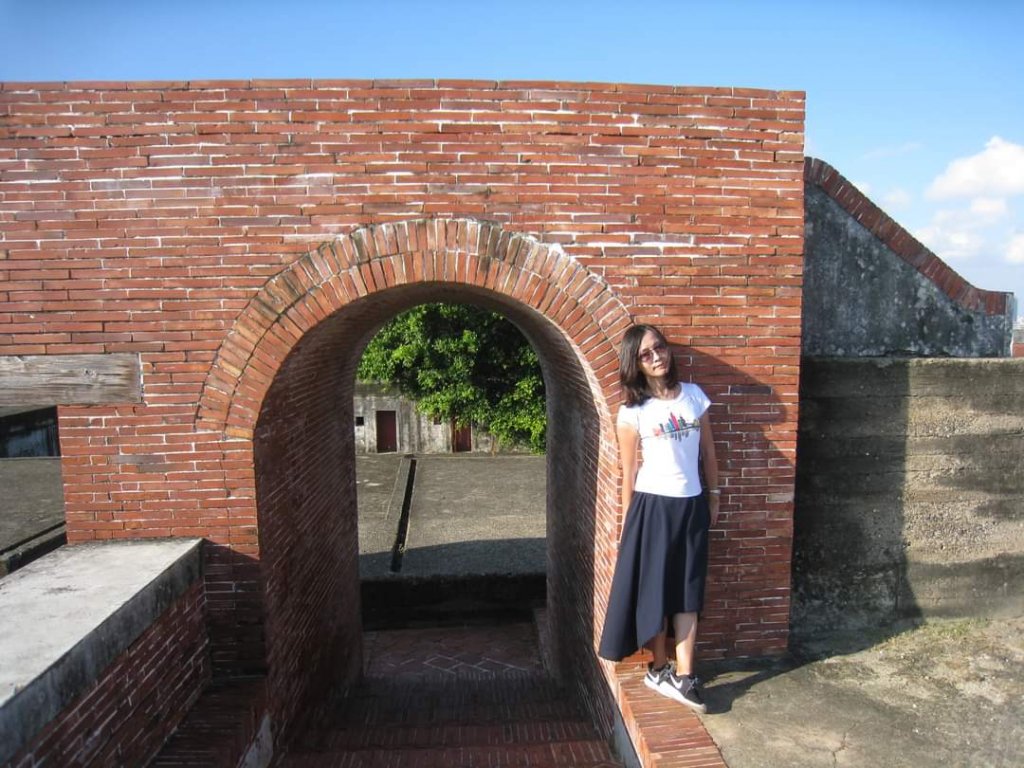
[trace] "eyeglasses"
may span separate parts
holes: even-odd
[[[638,354],[638,359],[644,363],[650,363],[656,354],[659,358],[665,356],[668,351],[667,345],[662,342],[658,342],[648,349],[641,350]]]

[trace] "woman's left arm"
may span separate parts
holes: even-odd
[[[708,485],[708,492],[712,526],[717,525],[719,516],[721,495],[720,495],[718,466],[713,432],[709,415],[706,411],[701,417],[700,442],[701,457],[703,461],[705,479]]]

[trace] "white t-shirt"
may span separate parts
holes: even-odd
[[[640,406],[620,406],[617,423],[632,425],[640,435],[641,461],[634,490],[668,497],[692,497],[700,494],[702,490],[698,470],[700,439],[700,419],[712,403],[698,385],[690,383],[680,383],[679,395],[671,400],[649,399]]]

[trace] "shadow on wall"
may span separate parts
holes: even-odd
[[[795,443],[795,434],[776,431],[789,420],[789,409],[797,407],[795,395],[778,391],[773,381],[773,366],[747,366],[743,371],[728,364],[728,356],[716,357],[678,346],[675,350],[681,378],[699,384],[712,401],[711,417],[716,440],[723,496],[719,526],[711,532],[707,592],[698,640],[698,653],[707,658],[778,655],[787,651],[791,595],[783,587],[789,583],[792,551],[795,452],[787,453],[782,446]],[[775,364],[785,365],[785,354],[779,353]],[[796,338],[793,351],[794,366],[799,347]]]
[[[793,526],[792,578],[789,655],[766,663],[762,660],[728,660],[710,667],[708,701],[710,711],[721,715],[760,683],[793,670],[816,658],[861,651],[907,628],[900,618],[916,621],[921,614],[907,576],[903,514],[906,450],[908,377],[904,366],[884,364],[864,367],[864,361],[804,358],[801,363],[800,403]],[[718,673],[737,669],[751,672],[738,681],[715,684]]]
[[[1024,499],[1024,361],[1006,359],[921,359],[805,360],[803,374],[794,571],[794,631],[807,637],[833,630],[888,626],[903,620],[936,617],[991,617],[1024,615],[1024,600],[1016,586],[1024,574],[1024,528],[1020,525]]]
[[[792,623],[795,641],[831,632],[890,624],[900,618],[915,618],[921,615],[907,579],[903,511],[906,464],[908,373],[904,365],[867,365],[857,360],[820,360],[805,357],[801,371],[799,437],[794,538]]]
[[[267,671],[264,624],[265,613],[264,608],[262,574],[259,560],[227,546],[206,541],[203,548],[203,575],[206,605],[206,623],[210,644],[212,674],[215,679],[264,677]]]

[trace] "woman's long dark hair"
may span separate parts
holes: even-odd
[[[620,380],[628,406],[641,405],[652,396],[647,384],[646,378],[639,366],[639,351],[644,336],[649,332],[653,332],[664,345],[669,346],[667,341],[659,329],[650,325],[636,325],[626,330],[620,350]],[[670,350],[667,380],[668,388],[674,388],[679,382],[675,359]]]

